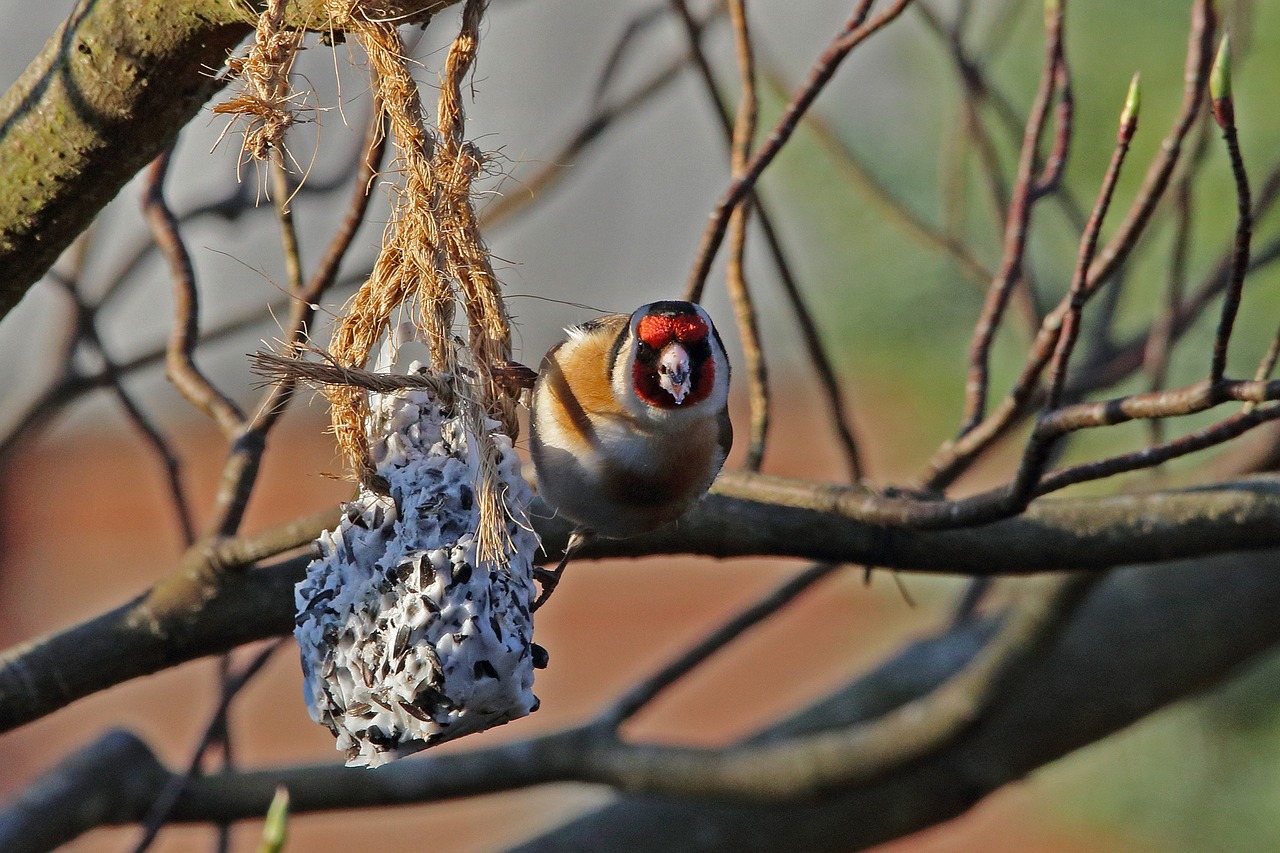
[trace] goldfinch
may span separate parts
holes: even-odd
[[[724,346],[707,312],[697,304],[681,301],[662,301],[644,305],[630,315],[607,315],[567,330],[568,338],[550,350],[543,359],[533,390],[531,409],[531,451],[540,495],[559,515],[576,524],[565,558],[589,535],[624,538],[654,529],[680,517],[705,493],[723,465],[733,437],[727,409],[730,369]]]

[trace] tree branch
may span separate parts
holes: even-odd
[[[1233,556],[1118,572],[1101,581],[1042,653],[1030,657],[993,706],[954,739],[940,741],[918,760],[896,764],[887,772],[855,780],[830,796],[798,802],[753,802],[748,806],[703,797],[631,797],[524,846],[524,850],[618,849],[705,850],[848,849],[896,837],[959,814],[993,790],[1078,747],[1104,737],[1164,705],[1218,681],[1242,663],[1280,641],[1280,623],[1272,617],[1280,601],[1280,552],[1244,557]],[[914,644],[892,660],[828,698],[751,739],[719,751],[621,744],[599,747],[600,731],[589,727],[467,753],[434,754],[372,771],[322,765],[198,777],[175,807],[175,821],[239,820],[264,814],[278,783],[289,787],[296,813],[425,802],[567,780],[597,782],[639,792],[677,794],[682,775],[656,772],[649,762],[771,752],[788,743],[813,743],[838,730],[854,731],[926,696],[973,667],[990,645],[993,622],[979,620]],[[97,785],[104,795],[93,817],[106,822],[135,822],[169,774],[158,771],[153,757],[143,753],[112,765],[114,785]],[[13,840],[10,815],[0,815],[0,839]]]
[[[767,555],[853,563],[924,572],[955,572],[981,576],[1016,575],[1055,570],[1101,570],[1129,564],[1176,560],[1225,552],[1280,547],[1280,479],[1258,478],[1193,489],[1080,500],[1050,499],[1034,502],[1021,516],[976,528],[939,531],[892,529],[858,520],[868,501],[893,502],[849,487],[827,486],[775,477],[734,475],[721,478],[715,490],[675,525],[629,540],[596,539],[582,547],[581,559],[678,554],[730,557]],[[293,586],[304,576],[305,556],[246,573],[217,570],[304,545],[338,517],[326,510],[279,529],[192,550],[175,573],[135,600],[75,626],[0,653],[0,732],[16,728],[93,693],[137,677],[293,630]],[[549,558],[556,559],[566,545],[570,526],[536,501],[530,512]]]
[[[224,0],[190,0],[178,5],[162,0],[82,0],[18,80],[0,99],[0,161],[5,164],[6,177],[0,192],[0,319],[12,308],[134,174],[172,144],[178,132],[226,80],[214,76],[231,50],[254,29],[247,10]],[[450,4],[454,0],[408,0],[383,4],[389,17],[405,20],[420,19]],[[291,25],[320,25],[328,19],[319,0],[289,4]]]
[[[617,802],[512,848],[520,853],[601,849],[639,851],[847,851],[875,845],[942,822],[965,812],[989,793],[1078,748],[1098,740],[1191,693],[1208,688],[1280,640],[1280,624],[1271,616],[1280,604],[1280,553],[1244,557],[1230,556],[1166,567],[1127,570],[1110,576],[1088,597],[1058,640],[1032,664],[995,709],[961,739],[925,760],[836,796],[799,804],[719,804],[700,799],[623,795]],[[987,629],[978,623],[962,631],[916,643],[876,671],[757,737],[772,739],[873,718],[935,686],[970,660]],[[271,796],[264,790],[262,808]]]

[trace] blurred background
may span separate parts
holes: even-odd
[[[984,265],[995,266],[1001,245],[983,184],[964,145],[957,83],[939,41],[912,11],[852,55],[815,106],[845,152],[802,130],[761,184],[849,398],[872,483],[908,482],[959,422],[966,347],[983,293],[952,260],[914,238],[854,174],[854,157],[912,211],[960,236]],[[554,159],[566,139],[590,117],[599,76],[626,25],[654,6],[641,0],[495,0],[488,15],[468,115],[468,136],[491,155],[490,205],[528,195],[526,177],[557,161],[556,182],[534,203],[486,232],[517,323],[517,357],[533,366],[568,324],[681,293],[703,223],[729,176],[721,140],[696,74],[686,70],[566,163]],[[1266,659],[1207,696],[1179,704],[995,794],[958,820],[882,849],[895,851],[1262,850],[1279,840],[1280,659]],[[161,466],[105,391],[81,397],[5,460],[0,528],[0,643],[7,647],[83,620],[134,597],[172,569],[182,549]],[[730,648],[640,718],[635,735],[685,743],[728,743],[823,695],[944,619],[961,585],[956,579],[903,576],[911,605],[889,575],[849,570]],[[539,713],[445,750],[528,736],[582,719],[796,569],[780,561],[645,560],[576,565],[537,623],[552,664],[538,676]],[[1131,73],[1143,73],[1143,119],[1112,211],[1124,211],[1180,102],[1189,5],[1161,0],[1077,0],[1068,7],[1067,52],[1075,75],[1076,127],[1066,181],[1091,200],[1111,152],[1117,119]],[[183,766],[216,701],[216,664],[204,660],[99,694],[0,738],[0,798],[10,797],[64,756],[111,726],[133,729],[171,766]],[[605,792],[587,786],[560,785],[462,802],[292,819],[292,850],[344,850],[399,842],[456,851],[496,850],[608,800]],[[279,333],[263,304],[281,303],[285,278],[271,205],[194,221],[185,233],[197,267],[206,329],[257,313],[262,321],[201,349],[200,363],[241,402],[257,395],[243,356]],[[313,95],[289,142],[299,168],[335,191],[300,193],[295,202],[304,260],[313,265],[341,214],[371,100],[353,48],[309,46],[297,69]],[[844,470],[794,325],[756,234],[748,262],[777,397],[766,472],[839,481]],[[305,394],[274,435],[245,529],[261,529],[347,498],[322,401]],[[337,759],[329,733],[306,718],[295,654],[284,648],[234,706],[231,731],[241,767]],[[1246,161],[1261,176],[1280,149],[1280,115],[1273,106],[1280,50],[1280,5],[1223,2],[1223,15],[1236,29],[1236,109]],[[42,282],[0,326],[0,422],[15,419],[48,379],[66,308],[62,292]],[[1023,116],[1036,87],[1042,51],[1040,2],[974,3],[971,48]],[[167,190],[179,213],[236,191],[262,198],[263,177],[208,111],[183,132]],[[196,513],[210,509],[224,450],[221,437],[153,369],[132,375],[126,384],[175,442]],[[794,85],[849,13],[848,2],[750,5],[762,67]],[[166,268],[154,254],[101,318],[105,348],[120,362],[163,344],[171,311]],[[1234,197],[1225,155],[1212,143],[1197,195],[1188,267],[1195,282],[1232,234]],[[82,279],[90,292],[146,241],[136,181],[102,215],[88,246]],[[1126,270],[1116,334],[1144,327],[1159,306],[1174,230],[1158,223]],[[0,84],[13,82],[72,5],[0,0]],[[1046,299],[1065,292],[1075,254],[1073,227],[1054,205],[1038,206],[1029,258]],[[1250,373],[1275,332],[1278,275],[1272,268],[1250,278],[1232,357],[1236,373]],[[683,32],[669,14],[647,26],[621,64],[610,91],[623,93],[684,52]],[[457,22],[447,11],[426,32],[415,52],[428,93]],[[357,275],[376,255],[386,205],[378,201],[344,269]],[[1192,376],[1213,330],[1195,327],[1172,365],[1171,385]],[[731,36],[722,22],[707,37],[727,97],[735,99]],[[993,389],[1007,386],[1027,340],[1011,332],[998,338]],[[1075,443],[1070,459],[1142,443],[1138,427]],[[95,831],[69,850],[126,850],[137,829]],[[204,849],[209,830],[169,828],[154,850]],[[738,352],[720,272],[704,300]],[[961,485],[971,490],[1004,473],[1009,458],[992,458]],[[236,827],[236,849],[254,849],[257,824]],[[780,97],[765,90],[762,127],[778,115]],[[1159,475],[1191,478],[1196,458]],[[326,317],[338,312],[350,285],[324,304]],[[1002,162],[1012,163],[1016,144],[1000,136]],[[733,410],[745,436],[745,394]],[[931,4],[945,20],[958,3]],[[757,689],[764,670],[773,690]]]

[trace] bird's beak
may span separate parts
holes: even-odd
[[[672,397],[678,406],[690,391],[690,365],[688,353],[677,341],[666,345],[661,351],[658,364],[659,383]]]

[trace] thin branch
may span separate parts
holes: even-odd
[[[139,431],[160,461],[165,471],[165,479],[176,518],[183,547],[189,547],[196,538],[196,531],[193,513],[182,482],[182,460],[164,433],[157,427],[123,386],[120,369],[110,357],[97,331],[95,323],[90,319],[86,327],[86,340],[96,348],[102,360],[102,371],[107,376],[110,389],[121,405],[129,419]]]
[[[87,373],[73,372],[56,381],[33,399],[0,430],[0,457],[7,455],[34,431],[48,427],[53,417],[86,394],[110,386],[113,378],[112,373],[102,370]],[[268,322],[270,316],[259,307],[243,316],[231,319],[204,331],[201,336],[201,346],[225,340],[245,331]],[[167,344],[157,346],[117,364],[114,376],[122,379],[163,362],[167,352]],[[269,304],[268,309],[285,307],[283,302]]]
[[[1239,146],[1230,81],[1230,45],[1228,37],[1224,37],[1211,79],[1211,88],[1214,116],[1222,131],[1229,157],[1237,195],[1237,222],[1232,252],[1231,273],[1224,298],[1218,329],[1215,335],[1212,360],[1209,375],[1211,381],[1220,380],[1225,372],[1230,338],[1240,303],[1244,280],[1248,269],[1252,226],[1252,206],[1248,179]]]
[[[804,592],[840,568],[840,563],[816,563],[797,574],[723,624],[698,643],[658,671],[633,686],[596,720],[598,724],[615,730],[646,707],[663,692],[719,651],[784,608]]]
[[[859,481],[864,475],[864,467],[847,404],[831,361],[773,222],[773,216],[765,202],[753,188],[746,197],[756,213],[768,248],[784,292],[800,331],[810,363],[827,400],[827,410],[852,481]],[[724,139],[732,155],[735,137],[735,123],[719,94],[714,74],[702,45],[701,35],[704,28],[691,15],[682,0],[672,0],[672,4],[684,26],[692,60],[712,104]],[[753,434],[763,435],[765,428],[753,413]],[[753,406],[753,412],[764,411],[758,400]],[[758,361],[759,370],[765,369],[762,356]],[[767,403],[767,390],[762,397]],[[866,14],[864,9],[854,15]]]
[[[865,21],[871,5],[870,0],[861,0],[855,13],[814,63],[806,83],[795,94],[763,144],[757,149],[741,175],[733,180],[717,202],[699,244],[695,263],[686,288],[686,296],[691,302],[699,300],[716,253],[725,235],[731,214],[790,138],[802,118],[850,51],[898,17],[911,0],[896,0],[869,21]]]
[[[228,223],[237,223],[247,214],[253,214],[270,209],[258,204],[254,182],[239,181],[232,184],[232,189],[221,197],[205,200],[175,216],[177,225],[181,228],[209,217],[216,217]],[[107,279],[96,302],[99,308],[115,300],[129,283],[136,280],[135,276],[142,265],[160,246],[149,236],[135,247],[124,254],[124,259]],[[324,196],[345,185],[348,177],[358,166],[358,162],[366,152],[358,149],[353,156],[345,157],[329,175],[311,174],[294,192],[294,197]]]
[[[1036,8],[1033,4],[1022,3],[1017,0],[1004,0],[1003,4],[991,18],[985,31],[982,35],[981,43],[977,51],[979,55],[993,59],[1011,43],[1013,34],[1017,31],[1018,17],[1024,10]]]
[[[814,138],[831,159],[842,176],[859,189],[884,217],[888,221],[898,226],[905,233],[927,247],[939,251],[952,261],[966,278],[975,283],[984,283],[991,280],[993,273],[972,254],[964,242],[929,223],[907,205],[905,201],[895,196],[850,147],[842,142],[831,125],[820,113],[813,111],[806,115],[803,126]],[[789,88],[776,68],[767,68],[763,75],[774,94],[786,92]]]
[[[1272,339],[1267,351],[1259,364],[1254,377],[1254,382],[1263,382],[1270,378],[1280,357],[1280,331],[1279,329]],[[1256,406],[1256,403],[1245,403],[1246,410]]]
[[[1237,437],[1258,426],[1280,418],[1280,407],[1272,405],[1265,408],[1249,408],[1236,415],[1177,439],[1136,451],[1055,471],[1043,478],[1036,490],[1038,494],[1044,494],[1075,484],[1112,476],[1125,472],[1149,468],[1188,454],[1221,444]]]
[[[1025,134],[1025,124],[1008,100],[987,78],[982,66],[970,59],[963,46],[962,15],[950,26],[945,25],[939,16],[926,5],[918,4],[916,8],[928,28],[946,48],[961,89],[961,102],[965,120],[965,137],[972,140],[989,192],[997,229],[1004,230],[1009,219],[1010,197],[996,145],[982,117],[980,106],[990,104],[1015,143],[1020,145]],[[1034,329],[1042,322],[1033,281],[1025,267],[1010,294],[1029,329]],[[1068,92],[1064,92],[1057,111],[1054,149],[1064,163],[1070,136],[1071,105]],[[1075,205],[1059,182],[1044,188],[1067,209],[1069,218],[1082,220],[1083,216],[1073,216]],[[1069,84],[1064,63],[1060,68],[1061,79],[1055,82]],[[989,283],[995,276],[995,272],[987,272],[979,283]]]
[[[113,377],[108,371],[85,372],[66,370],[16,414],[10,417],[0,433],[0,457],[7,455],[33,430],[46,427],[57,413],[86,394],[111,385]],[[267,322],[278,310],[292,307],[292,300],[282,299],[268,304],[265,311],[258,309],[208,328],[201,333],[200,346],[224,340]],[[122,379],[162,362],[167,355],[167,344],[161,344],[116,364],[115,376]],[[312,278],[312,287],[324,290],[319,284],[336,273],[336,265],[345,254],[336,239]],[[360,274],[337,283],[346,288],[361,281],[368,275]],[[303,194],[317,189],[311,180],[298,191]],[[179,225],[195,217],[195,210],[178,218]],[[117,281],[126,281],[117,275],[108,289],[113,293]],[[105,303],[104,296],[93,310],[100,310]],[[73,334],[68,343],[73,348],[78,340]],[[343,228],[356,224],[347,219]]]
[[[283,337],[284,346],[292,348],[301,345],[307,338],[319,300],[332,287],[353,240],[365,218],[371,198],[371,187],[385,157],[386,143],[381,110],[373,109],[363,141],[364,155],[352,179],[352,188],[345,214],[316,270],[305,283],[292,216],[287,207],[292,188],[279,151],[272,165],[275,180],[274,201],[281,226],[282,242],[290,284],[289,316]],[[214,526],[220,536],[231,536],[238,530],[256,482],[268,435],[293,398],[297,383],[288,377],[281,377],[263,396],[257,406],[255,415],[235,440],[226,462],[218,495]]]
[[[1212,57],[1215,17],[1209,0],[1194,0],[1186,61],[1186,86],[1182,108],[1147,172],[1142,186],[1124,221],[1112,239],[1100,250],[1090,269],[1085,298],[1089,299],[1126,258],[1144,229],[1176,165],[1182,141],[1194,120],[1206,88]],[[955,480],[977,456],[1011,428],[1029,409],[1041,374],[1051,358],[1057,342],[1063,318],[1070,306],[1065,298],[1043,321],[1030,348],[1022,371],[1005,397],[990,414],[958,438],[944,443],[932,457],[919,484],[928,489],[943,489]],[[1140,348],[1130,358],[1115,352],[1107,370],[1118,370],[1123,363],[1124,376],[1141,366]],[[1187,317],[1197,316],[1198,310],[1189,301]],[[1099,371],[1098,377],[1112,375],[1105,371]],[[1280,179],[1275,190],[1280,191]]]
[[[665,13],[664,7],[658,3],[648,8],[640,10],[629,20],[612,46],[597,80],[592,97],[593,106],[597,106],[603,102],[626,57],[635,47],[641,35],[663,20]]]
[[[1174,330],[1175,338],[1185,332],[1215,298],[1230,286],[1237,252],[1234,237],[1231,245],[1226,249],[1196,289],[1185,301],[1185,308]],[[1280,195],[1280,163],[1276,163],[1254,197],[1251,216],[1252,221],[1258,222],[1270,212]],[[1246,275],[1252,274],[1276,261],[1280,251],[1280,237],[1274,239],[1256,252],[1252,251]],[[1140,349],[1141,342],[1135,340],[1126,343],[1117,354],[1117,361],[1112,369],[1129,371],[1135,346]],[[1109,374],[1105,379],[1113,380]]]
[[[1056,193],[1060,189],[1069,154],[1074,114],[1074,98],[1069,64],[1062,53],[1055,69],[1055,85],[1057,104],[1054,114],[1054,136],[1049,155],[1034,183],[1036,196],[1045,196]]]
[[[1125,454],[1076,467],[1069,481],[1055,473],[1041,476],[1049,451],[1057,440],[1075,430],[1111,425],[1133,419],[1194,414],[1232,400],[1257,403],[1280,401],[1280,381],[1222,380],[1216,383],[1202,382],[1173,391],[1131,395],[1102,403],[1077,404],[1041,415],[1028,442],[1018,472],[1009,484],[959,499],[933,501],[868,495],[851,490],[842,495],[812,485],[804,498],[796,488],[773,489],[757,478],[760,499],[779,502],[844,513],[870,524],[921,529],[944,529],[982,524],[1019,514],[1032,499],[1069,485],[1151,465],[1226,442],[1280,414],[1280,406],[1254,410],[1247,419],[1230,418],[1175,442],[1137,454]],[[746,497],[754,488],[736,491],[722,487],[720,491]]]
[[[1105,427],[1140,419],[1161,418],[1194,414],[1208,410],[1224,402],[1233,401],[1259,403],[1280,400],[1280,380],[1222,380],[1217,383],[1202,381],[1175,389],[1134,394],[1103,401],[1078,403],[1045,413],[1037,423],[1037,430],[1058,435],[1083,429]]]
[[[1203,102],[1212,61],[1217,20],[1212,0],[1194,0],[1185,67],[1183,101],[1172,128],[1160,145],[1126,217],[1106,245],[1099,251],[1088,276],[1090,290],[1095,290],[1107,280],[1124,260],[1137,242],[1161,198],[1179,159],[1183,142],[1195,121]]]
[[[921,489],[939,489],[953,481],[983,451],[1012,428],[1036,400],[1036,383],[1053,350],[1061,317],[1056,311],[1047,316],[1031,348],[1031,357],[1006,397],[975,430],[963,437],[943,444],[930,460],[927,473],[921,480]],[[1068,386],[1067,394],[1071,396],[1114,385],[1142,367],[1148,332],[1113,348],[1107,363],[1087,376],[1087,381],[1076,387]],[[1229,284],[1234,248],[1227,251],[1197,289],[1186,301],[1170,333],[1176,341],[1217,294],[1222,292]],[[1280,166],[1276,166],[1258,194],[1253,207],[1253,220],[1259,219],[1280,196]],[[1280,259],[1280,238],[1253,254],[1247,273],[1254,273]]]
[[[784,293],[800,331],[808,358],[827,402],[826,410],[844,460],[849,478],[852,482],[860,481],[865,476],[866,470],[849,407],[820,332],[787,262],[778,260],[784,257],[780,239],[764,206],[757,197],[758,218],[767,244],[774,259]]]
[[[756,310],[745,274],[745,254],[748,226],[753,208],[753,195],[747,197],[736,209],[730,221],[726,286],[735,313],[746,364],[750,417],[749,445],[743,464],[747,470],[760,471],[765,452],[770,418],[770,398],[767,368]],[[755,59],[744,0],[730,0],[729,7],[737,54],[741,93],[731,141],[731,170],[735,176],[742,173],[750,156],[758,118],[759,101],[756,86]]]
[[[1062,3],[1046,5],[1045,54],[1040,81],[1025,128],[1015,183],[1004,233],[1004,245],[1000,267],[991,283],[971,340],[961,436],[970,432],[980,424],[985,414],[989,379],[990,350],[1012,291],[1022,274],[1032,207],[1039,196],[1035,175],[1040,141],[1047,123],[1049,112],[1060,78],[1058,68],[1064,61]]]
[[[205,755],[225,729],[231,703],[239,693],[262,669],[276,650],[286,641],[282,639],[271,642],[237,673],[230,674],[222,680],[219,701],[189,761],[185,772],[171,775],[167,783],[156,798],[143,821],[143,834],[134,848],[135,853],[142,853],[149,848],[169,819],[179,798],[199,773],[201,764]]]
[[[767,370],[756,312],[745,274],[745,250],[747,230],[754,199],[754,193],[747,195],[732,214],[729,226],[729,258],[726,271],[726,287],[734,310],[746,364],[750,413],[750,433],[748,449],[743,465],[747,470],[759,471],[764,455],[770,418],[770,401]],[[735,120],[731,121],[718,95],[714,74],[701,44],[699,27],[684,0],[672,0],[671,4],[684,26],[694,60],[721,123],[728,135],[730,146],[731,173],[735,178],[741,175],[749,159],[758,115],[754,54],[743,0],[729,0],[729,13],[735,40],[741,94]]]
[[[1192,237],[1192,222],[1194,182],[1202,167],[1208,148],[1208,114],[1204,113],[1201,119],[1195,142],[1172,191],[1173,223],[1172,245],[1165,285],[1164,309],[1153,324],[1144,349],[1142,369],[1149,377],[1148,390],[1157,391],[1165,386],[1174,342],[1174,331],[1182,311],[1187,282],[1188,253]],[[1154,419],[1149,422],[1149,432],[1152,445],[1163,442],[1162,420]]]
[[[142,435],[146,443],[160,460],[165,471],[166,481],[184,547],[189,546],[195,537],[193,516],[181,480],[181,459],[169,441],[124,386],[119,369],[107,349],[98,330],[97,321],[100,306],[90,306],[80,293],[82,273],[89,248],[91,232],[87,232],[75,245],[71,274],[64,276],[53,270],[47,277],[63,289],[71,305],[67,336],[62,347],[62,378],[54,387],[73,380],[78,376],[73,365],[76,350],[82,345],[92,348],[101,360],[105,382],[123,409],[128,419]]]
[[[244,417],[235,403],[214,386],[195,365],[193,355],[199,336],[198,296],[191,260],[178,229],[177,222],[163,195],[163,184],[171,158],[172,149],[159,156],[149,170],[144,196],[143,208],[154,238],[169,262],[174,287],[175,319],[166,359],[167,375],[187,400],[214,420],[228,438],[237,435],[244,425]]]
[[[1084,305],[1088,271],[1095,254],[1102,223],[1108,210],[1122,166],[1138,124],[1138,76],[1134,75],[1121,118],[1117,141],[1100,190],[1080,244],[1079,255],[1068,293],[1068,311],[1064,317],[1055,353],[1050,363],[1046,409],[1051,410],[1058,408],[1066,380],[1067,366],[1078,335]]]
[[[502,195],[483,209],[480,216],[481,228],[488,228],[517,215],[542,196],[569,171],[565,168],[570,165],[620,119],[631,117],[639,113],[639,108],[662,92],[677,79],[691,58],[687,54],[676,57],[638,84],[628,94],[605,102],[603,95],[613,67],[611,61],[606,62],[589,115],[540,169],[519,179],[520,192]],[[724,3],[717,2],[697,24],[699,33],[723,13]],[[620,38],[619,43],[631,37],[629,27]],[[614,53],[621,49],[615,46]]]

